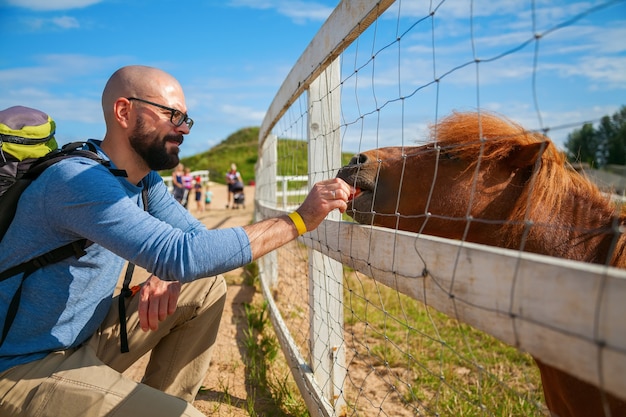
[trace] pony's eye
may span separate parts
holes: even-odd
[[[456,160],[460,159],[455,152],[448,147],[444,148],[437,145],[426,145],[423,149],[426,153],[437,152],[439,160]]]
[[[453,153],[454,152],[446,151],[442,151],[440,154],[440,159],[453,160],[457,160],[460,158]]]

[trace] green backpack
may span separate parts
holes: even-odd
[[[22,176],[38,158],[43,157],[59,147],[54,136],[56,127],[54,120],[46,114],[38,110],[20,106],[16,106],[0,111],[0,196]]]
[[[109,163],[98,156],[92,144],[90,150],[82,149],[87,145],[82,142],[68,144],[59,149],[55,137],[56,124],[52,118],[42,111],[22,106],[16,106],[0,111],[0,241],[1,241],[15,215],[19,198],[28,185],[34,180],[49,166],[67,157],[80,156],[92,159],[108,166]]]
[[[111,168],[110,162],[101,158],[97,153],[94,145],[88,142],[76,142],[67,144],[59,148],[54,136],[56,128],[54,120],[45,113],[39,110],[22,106],[15,106],[0,111],[0,242],[4,236],[14,218],[21,194],[46,168],[63,159],[70,157],[84,157],[97,161],[105,166],[116,176],[127,176],[125,171]],[[58,262],[71,256],[82,257],[85,253],[84,249],[89,243],[85,238],[51,251],[21,264],[0,272],[0,282],[22,272],[22,281],[11,301],[0,339],[0,346],[4,342],[17,312],[24,280],[32,273],[43,266]],[[129,285],[134,265],[129,264],[124,282],[122,295],[127,296],[132,294]],[[128,351],[125,320],[121,320],[122,326],[122,351]],[[125,317],[125,304],[120,300],[120,317]],[[144,207],[147,211],[147,200],[146,187],[144,187]]]

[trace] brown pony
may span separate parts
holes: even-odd
[[[512,122],[487,113],[454,113],[431,128],[432,143],[424,146],[379,148],[358,154],[337,175],[357,190],[349,202],[348,212],[357,222],[547,255],[622,268],[626,267],[626,238],[620,233],[626,218],[596,186],[568,166],[562,153],[542,134],[530,132]],[[603,405],[608,404],[612,416],[626,416],[626,402],[562,371],[536,360],[541,374],[547,405],[554,415],[587,417],[605,415]]]

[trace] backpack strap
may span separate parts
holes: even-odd
[[[2,345],[7,336],[19,308],[22,289],[25,280],[36,270],[47,265],[55,263],[74,255],[77,259],[87,253],[83,250],[87,244],[87,239],[82,239],[53,250],[9,269],[0,274],[0,281],[3,281],[20,273],[23,273],[19,286],[12,298],[10,303],[0,339],[0,346]]]
[[[36,270],[47,265],[55,263],[74,255],[78,258],[82,256],[87,252],[83,251],[87,244],[87,239],[82,239],[50,251],[35,258],[10,268],[0,273],[0,282],[3,281],[20,273],[30,274]]]
[[[127,329],[126,304],[126,298],[133,296],[135,292],[129,288],[135,266],[134,264],[129,262],[126,271],[121,292],[118,298],[118,308],[120,324],[120,347],[121,353],[125,353],[129,352]],[[142,180],[143,189],[142,190],[142,197],[144,209],[146,212],[148,209],[148,193],[146,181]]]

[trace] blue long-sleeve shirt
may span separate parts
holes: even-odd
[[[0,272],[71,242],[84,238],[94,243],[86,248],[86,254],[78,259],[72,257],[37,270],[24,281],[19,309],[6,339],[0,349],[0,372],[16,365],[40,359],[53,351],[76,347],[89,338],[102,322],[110,307],[114,290],[126,259],[163,279],[185,282],[222,273],[246,264],[252,260],[249,239],[242,228],[208,230],[171,196],[159,175],[153,171],[144,179],[148,189],[148,212],[144,211],[141,193],[143,186],[129,183],[125,178],[113,176],[105,166],[86,158],[75,157],[63,160],[50,167],[27,188],[20,199],[15,218],[0,245]],[[0,326],[4,325],[9,304],[21,280],[21,274],[0,282]],[[99,149],[102,157],[107,156]]]

